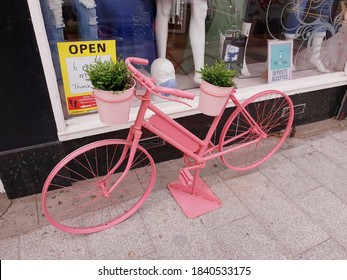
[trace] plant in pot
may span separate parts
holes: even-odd
[[[197,72],[201,75],[202,81],[200,85],[200,94],[198,107],[201,112],[207,115],[216,116],[220,114],[223,107],[229,98],[230,93],[235,84],[234,78],[239,74],[234,70],[227,69],[225,63],[222,61],[215,61],[215,63],[210,66],[206,64]]]
[[[125,123],[129,120],[129,116],[131,104],[131,99],[134,93],[135,83],[131,76],[131,74],[126,65],[124,60],[120,58],[116,58],[116,60],[101,60],[101,58],[97,58],[90,64],[85,65],[83,69],[88,76],[88,79],[91,83],[93,87],[93,94],[96,100],[100,120],[104,123],[110,125],[115,125]]]

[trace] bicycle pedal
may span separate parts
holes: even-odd
[[[193,182],[193,177],[190,172],[186,169],[182,169],[180,170],[179,179],[184,186],[191,186]]]

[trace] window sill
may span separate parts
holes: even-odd
[[[292,80],[281,82],[268,84],[262,78],[257,78],[237,79],[238,89],[236,95],[241,101],[245,100],[254,94],[261,91],[271,89],[276,89],[292,95],[340,86],[347,85],[347,77],[344,72],[338,72],[322,74],[314,70],[305,70],[307,71],[294,72]],[[98,114],[93,114],[75,117],[66,120],[66,129],[63,131],[58,131],[58,136],[60,141],[65,141],[88,136],[124,129],[129,128],[134,121],[138,110],[138,105],[131,108],[129,122],[123,125],[113,126],[108,126],[101,123],[98,118]],[[198,111],[199,88],[189,90],[195,94],[195,99],[186,101],[191,107],[178,103],[166,101],[157,103],[158,107],[173,118],[184,117],[201,113]],[[145,116],[150,118],[151,111]]]

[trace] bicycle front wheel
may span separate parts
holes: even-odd
[[[256,126],[248,118],[241,108],[236,108],[226,123],[223,129],[220,137],[219,148],[220,152],[230,148],[229,152],[221,156],[221,159],[228,168],[238,171],[245,171],[254,168],[262,163],[272,156],[281,146],[290,132],[293,121],[294,113],[292,101],[287,95],[279,91],[273,90],[267,90],[259,93],[246,100],[242,105],[262,131],[260,133]]]
[[[76,234],[83,234],[97,232],[111,227],[123,221],[132,215],[144,202],[153,188],[156,172],[155,165],[153,159],[143,147],[137,146],[132,164],[130,169],[117,187],[107,196],[104,192],[110,189],[123,173],[128,162],[130,152],[132,148],[132,141],[114,139],[98,141],[81,147],[64,158],[52,171],[47,178],[42,191],[42,206],[46,219],[54,226],[63,231]]]

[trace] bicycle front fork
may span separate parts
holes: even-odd
[[[102,193],[104,197],[109,197],[112,192],[123,180],[126,176],[130,169],[134,160],[135,155],[142,133],[141,129],[131,126],[129,130],[129,133],[127,138],[127,142],[131,142],[131,146],[126,146],[124,150],[122,151],[122,155],[120,156],[121,160],[118,161],[118,162],[98,184],[100,189],[102,190]],[[127,158],[127,164],[122,174],[118,179],[112,186],[109,190],[106,187],[106,183],[105,183],[109,178],[119,167],[126,159]],[[129,154],[129,150],[130,148],[130,152]]]

